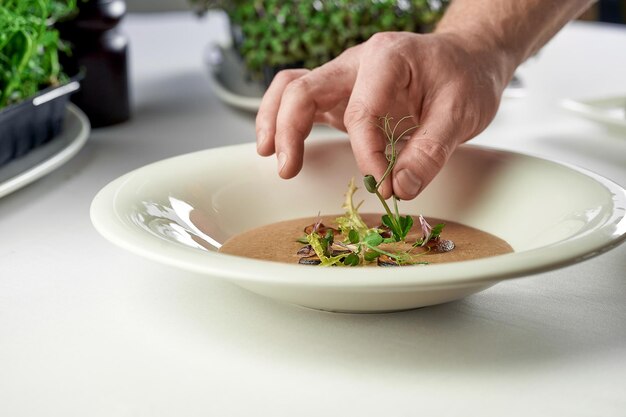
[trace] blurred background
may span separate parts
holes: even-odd
[[[591,7],[586,13],[581,16],[581,20],[597,21],[626,24],[626,0],[599,0],[596,4]],[[129,11],[141,12],[177,10],[189,10],[189,4],[187,0],[126,0]]]
[[[601,21],[604,22],[626,24],[626,0],[600,0],[581,16],[581,20]]]

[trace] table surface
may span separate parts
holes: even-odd
[[[199,20],[189,12],[127,16],[122,29],[130,36],[134,116],[129,123],[93,131],[88,144],[73,160],[43,179],[0,200],[0,416],[160,416],[337,415],[626,416],[626,244],[585,262],[554,271],[509,281],[460,301],[413,311],[379,315],[350,315],[319,312],[271,301],[226,283],[144,260],[103,240],[89,223],[89,204],[98,190],[116,177],[153,161],[196,150],[254,140],[254,116],[223,105],[211,90],[203,58],[208,43],[225,39],[225,20],[218,13]],[[626,94],[626,28],[596,24],[572,23],[518,71],[527,86],[527,97],[504,100],[493,124],[473,142],[580,165],[626,186],[626,135],[568,114],[558,106],[561,99]],[[312,135],[337,134],[327,129],[316,129]]]

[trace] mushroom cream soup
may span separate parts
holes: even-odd
[[[489,257],[513,252],[512,247],[505,241],[489,233],[455,222],[431,218],[426,219],[431,224],[445,223],[445,228],[439,237],[422,246],[413,243],[424,239],[419,225],[414,225],[409,232],[405,242],[383,242],[375,246],[363,244],[352,244],[349,238],[341,234],[335,220],[339,215],[317,218],[304,218],[279,222],[259,227],[234,236],[227,240],[219,250],[223,253],[257,259],[296,264],[319,264],[319,258],[309,244],[304,239],[314,225],[318,225],[319,235],[332,236],[332,248],[328,248],[329,256],[340,258],[342,267],[346,256],[357,250],[372,253],[371,261],[361,257],[358,265],[371,266],[394,266],[398,263],[383,254],[408,254],[400,264],[405,265],[420,265],[462,261]],[[368,227],[385,229],[380,224],[381,214],[361,214]]]

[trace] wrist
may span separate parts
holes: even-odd
[[[594,0],[570,0],[563,2],[539,0],[521,0],[515,1],[503,0],[476,1],[472,0],[455,0],[450,5],[437,27],[435,33],[456,37],[472,54],[484,54],[487,59],[497,61],[502,67],[503,73],[511,77],[517,66],[540,49],[563,25],[586,9]]]
[[[523,54],[510,46],[504,45],[495,37],[490,35],[486,32],[478,32],[462,28],[457,28],[453,30],[438,27],[434,34],[464,51],[483,71],[488,72],[503,91],[513,76],[516,69],[523,60]]]

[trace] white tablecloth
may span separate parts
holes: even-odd
[[[123,26],[131,41],[134,117],[126,124],[94,131],[86,147],[72,161],[42,180],[0,200],[0,416],[320,416],[325,415],[392,416],[626,416],[626,245],[580,264],[526,278],[508,281],[458,302],[408,312],[379,315],[349,315],[318,312],[271,301],[226,283],[157,264],[123,251],[101,238],[89,223],[89,205],[96,192],[108,182],[130,170],[167,157],[205,148],[254,141],[254,116],[224,106],[210,89],[202,57],[207,43],[224,35],[224,20],[217,14],[201,20],[189,13],[129,15]],[[529,89],[526,98],[505,100],[494,123],[474,142],[580,165],[626,186],[626,136],[566,113],[558,105],[560,99],[626,94],[626,28],[578,22],[570,25],[518,72]]]

